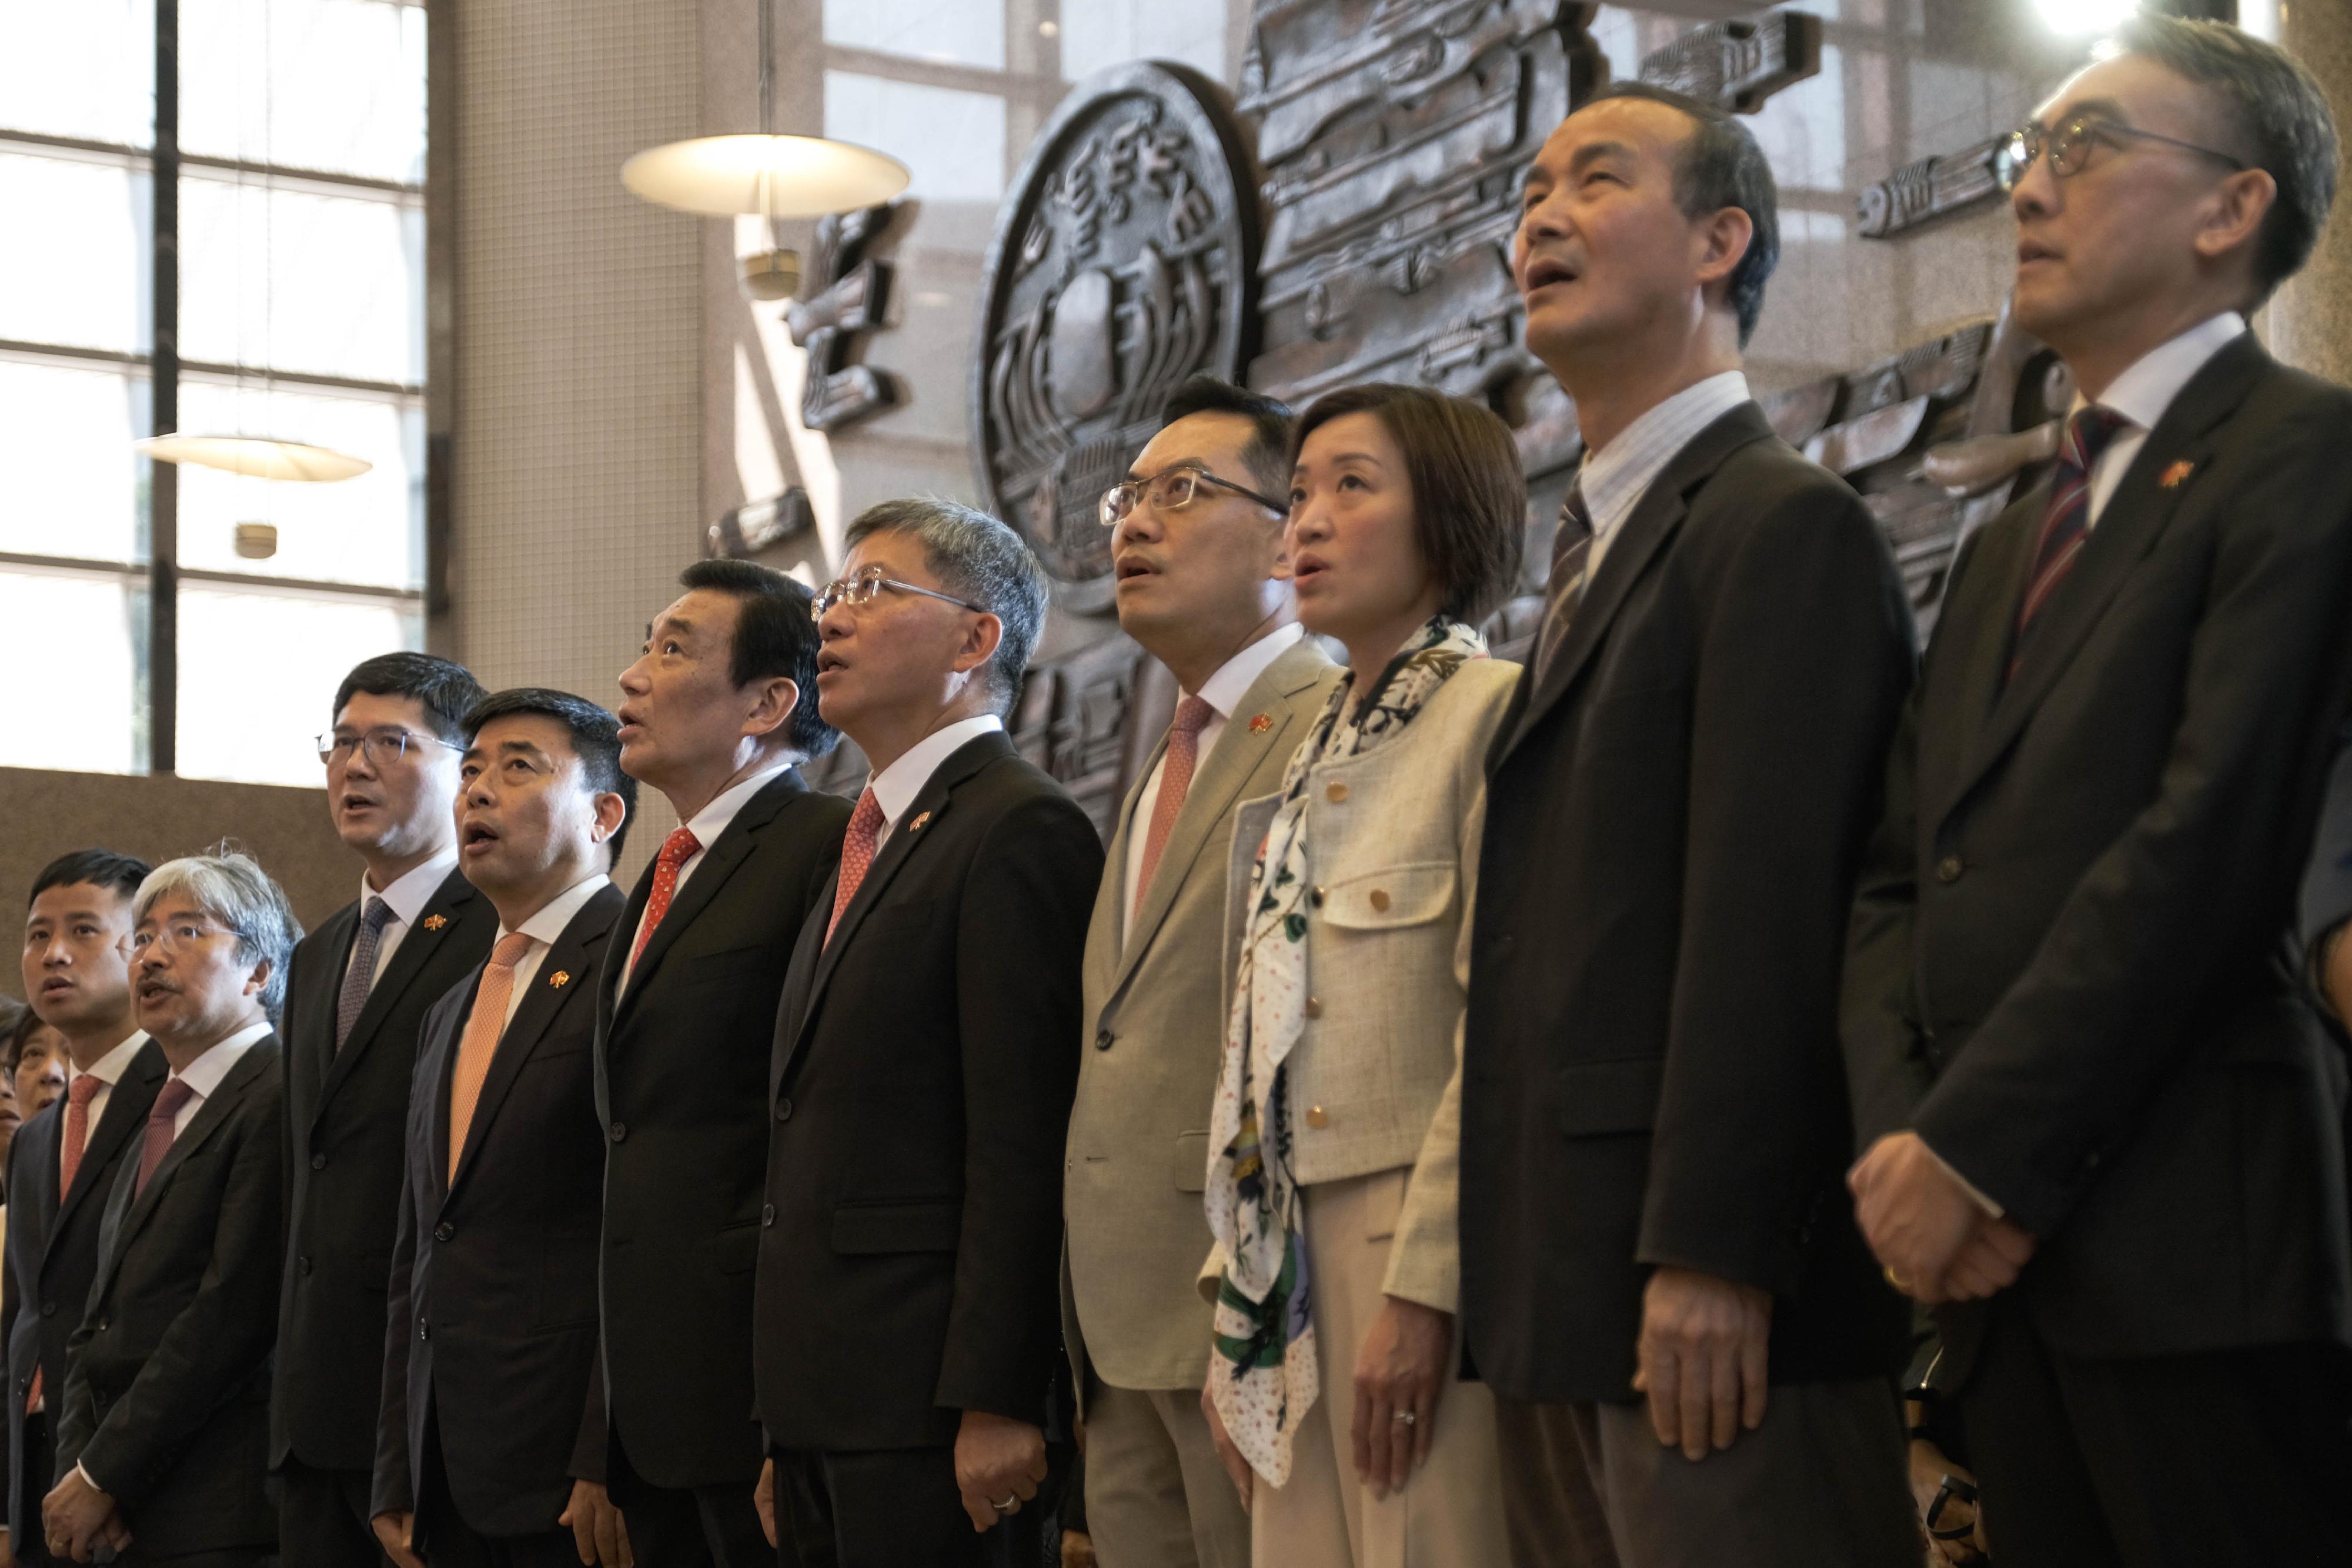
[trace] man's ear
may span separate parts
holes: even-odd
[[[2263,225],[2277,199],[2276,181],[2268,172],[2259,169],[2241,170],[2221,182],[2201,204],[2199,225],[2193,243],[2200,257],[2209,261],[2219,260],[2242,246],[2257,244]]]
[[[627,805],[617,792],[604,791],[594,795],[592,804],[595,842],[600,845],[607,844],[614,835],[620,831],[626,819]]]
[[[760,682],[755,702],[744,718],[743,734],[748,737],[761,737],[773,734],[784,726],[797,707],[800,693],[797,684],[788,677],[773,676]]]
[[[1697,235],[1703,245],[1696,273],[1703,288],[1727,282],[1745,258],[1755,235],[1755,222],[1746,211],[1735,206],[1717,209],[1700,228]]]
[[[244,994],[250,996],[261,994],[268,988],[273,971],[273,962],[266,956],[256,965],[244,986]]]
[[[991,612],[981,612],[968,630],[951,666],[958,673],[968,673],[985,665],[994,655],[1002,642],[1003,623],[999,617]]]

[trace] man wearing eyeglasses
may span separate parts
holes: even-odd
[[[2305,259],[2334,196],[2337,137],[2317,85],[2282,53],[2229,26],[2139,16],[2014,140],[2002,166],[2019,230],[2015,318],[2061,353],[2080,390],[2053,476],[1965,545],[1892,758],[1885,818],[1858,895],[1845,980],[1844,1034],[1864,1156],[1850,1176],[1864,1231],[1892,1282],[1937,1311],[1990,1535],[2002,1566],[2341,1562],[2352,1552],[2341,1497],[2352,1467],[2352,1258],[2347,1258],[2342,1058],[2321,1035],[2287,957],[2294,898],[2346,696],[2352,547],[2352,394],[2277,365],[2246,330],[2244,317]]]
[[[1339,672],[1317,644],[1302,636],[1287,585],[1273,578],[1286,507],[1290,411],[1272,400],[1203,376],[1178,389],[1157,433],[1103,500],[1121,627],[1173,674],[1181,694],[1173,724],[1121,809],[1087,936],[1079,1072],[1066,1158],[1063,1325],[1087,1427],[1087,1520],[1104,1561],[1149,1568],[1247,1568],[1249,1521],[1222,1469],[1201,1406],[1212,1320],[1192,1282],[1209,1242],[1201,1197],[1229,976],[1223,935],[1226,899],[1223,852],[1239,800],[1270,792]]]
[[[888,1568],[1038,1560],[1038,1509],[1018,1519],[1049,1479],[1044,1427],[1057,1351],[1055,1273],[1062,1226],[1058,1170],[1077,1062],[1082,936],[1103,863],[1096,830],[1065,789],[1015,752],[1002,727],[1045,619],[1045,580],[1024,544],[997,519],[946,501],[905,500],[871,507],[850,527],[842,579],[819,596],[821,711],[861,747],[874,770],[846,826],[838,876],[800,936],[778,1010],[763,1108],[770,1118],[765,1198],[758,1231],[753,1386],[770,1451],[757,1496],[787,1568]]]
[[[484,694],[470,674],[447,659],[402,651],[362,661],[341,682],[319,746],[335,830],[364,866],[360,894],[296,947],[288,976],[284,1030],[289,1205],[269,1455],[281,1481],[281,1537],[287,1560],[328,1568],[362,1568],[385,1561],[369,1522],[388,1279],[401,1186],[411,1079],[423,1019],[432,1003],[488,956],[499,916],[458,873],[455,821],[464,716]]]

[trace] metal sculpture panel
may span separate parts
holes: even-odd
[[[1777,12],[1760,19],[1715,22],[1692,30],[1641,61],[1641,79],[1740,113],[1752,113],[1773,93],[1817,73],[1821,63],[1822,22],[1804,12]]]
[[[883,326],[893,271],[890,261],[863,256],[865,247],[887,227],[900,204],[893,202],[846,214],[827,215],[817,222],[814,248],[801,296],[787,307],[785,319],[793,343],[808,351],[802,422],[811,431],[831,431],[868,418],[897,403],[901,394],[894,378],[849,359],[859,338]]]

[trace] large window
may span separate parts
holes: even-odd
[[[0,730],[0,765],[136,771],[157,763],[153,686],[160,671],[175,671],[170,748],[177,771],[195,776],[313,785],[320,776],[310,742],[348,664],[374,653],[421,645],[424,602],[424,204],[425,10],[405,0],[177,0],[176,194],[177,429],[190,434],[264,435],[331,446],[373,464],[362,477],[329,486],[275,483],[183,465],[169,509],[174,573],[157,573],[154,473],[131,443],[156,432],[156,0],[0,0],[0,214],[17,243],[0,246],[0,644],[24,701]],[[156,580],[176,579],[173,656],[158,660],[150,643]]]

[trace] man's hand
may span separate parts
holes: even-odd
[[[0,1525],[0,1568],[16,1568],[16,1560],[14,1551],[11,1532],[5,1525]]]
[[[1099,1568],[1098,1560],[1088,1533],[1076,1531],[1065,1531],[1062,1536],[1060,1551],[1060,1568]]]
[[[1946,1274],[1941,1285],[1946,1298],[1959,1301],[1983,1299],[2012,1285],[2037,1247],[2037,1239],[2030,1233],[2008,1219],[1981,1216]]]
[[[388,1511],[371,1519],[371,1526],[378,1542],[387,1557],[399,1568],[426,1568],[424,1560],[415,1552],[413,1544],[414,1513],[406,1511]]]
[[[577,1555],[586,1568],[634,1568],[634,1559],[623,1514],[611,1501],[607,1489],[603,1483],[575,1479],[568,1506],[559,1516],[558,1524],[572,1531]]]
[[[1663,1446],[1680,1448],[1686,1458],[1696,1462],[1713,1448],[1728,1449],[1742,1427],[1754,1430],[1765,1416],[1768,1388],[1767,1350],[1772,1306],[1769,1291],[1686,1269],[1659,1267],[1645,1287],[1634,1389],[1646,1393],[1654,1430]]]
[[[1909,1444],[1910,1485],[1923,1526],[1929,1533],[1935,1562],[1958,1568],[1985,1562],[1988,1552],[1981,1516],[1973,1496],[1974,1476],[1950,1460],[1937,1445],[1924,1437],[1913,1437]],[[1945,1489],[1953,1480],[1970,1490],[1970,1496]]]
[[[1950,1298],[1945,1278],[1987,1213],[1912,1131],[1882,1136],[1849,1172],[1848,1184],[1856,1198],[1856,1221],[1892,1283],[1919,1301],[1932,1306]]]
[[[779,1542],[774,1503],[775,1473],[773,1458],[765,1459],[754,1490],[753,1499],[755,1509],[769,1545],[773,1548]]]
[[[130,1544],[131,1535],[116,1510],[111,1496],[89,1485],[78,1466],[68,1469],[45,1499],[42,1507],[44,1526],[51,1555],[86,1563],[91,1562],[95,1546],[110,1545],[119,1551]]]
[[[961,1497],[976,1531],[986,1531],[1033,1498],[1048,1473],[1043,1430],[1030,1423],[969,1408],[963,1414],[954,1448],[954,1467]]]
[[[1201,1397],[1201,1405],[1210,1430],[1215,1450],[1226,1472],[1235,1487],[1245,1512],[1250,1511],[1254,1500],[1254,1470],[1231,1438],[1213,1401],[1212,1391],[1213,1381],[1219,1374],[1219,1368],[1213,1360],[1208,1375],[1211,1382],[1204,1385]]]
[[[2336,1021],[2347,1029],[2352,1029],[2352,940],[2346,939],[2352,932],[2347,925],[2339,925],[2324,936],[2320,969],[2321,988],[2326,1000],[2335,1011]]]
[[[1450,1372],[1454,1316],[1416,1302],[1390,1296],[1361,1343],[1354,1372],[1355,1401],[1352,1427],[1353,1460],[1360,1478],[1373,1488],[1376,1500],[1402,1490],[1412,1473],[1427,1458],[1438,1404]]]

